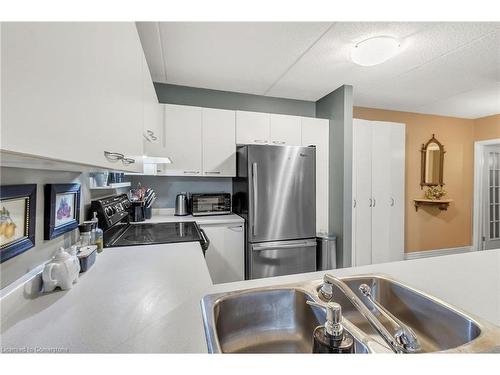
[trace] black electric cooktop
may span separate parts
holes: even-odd
[[[130,224],[120,227],[113,236],[106,241],[105,247],[113,247],[143,245],[157,244],[187,242],[203,242],[203,238],[199,228],[195,222],[172,222],[168,223],[148,223]]]

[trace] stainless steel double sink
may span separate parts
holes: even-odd
[[[306,304],[306,300],[319,301],[318,290],[322,284],[321,280],[232,292],[208,295],[202,299],[202,309],[208,349],[209,353],[312,353],[312,335],[314,328],[325,323],[325,313],[323,309]],[[473,317],[442,301],[386,276],[377,274],[341,278],[349,287],[375,315],[377,310],[370,300],[359,291],[359,285],[366,284],[371,287],[372,296],[396,317],[415,332],[421,345],[420,353],[441,352],[486,352],[498,350],[500,346],[500,328],[480,319]],[[376,331],[339,288],[334,287],[333,300],[342,306],[344,327],[354,338],[356,353],[389,353],[393,352]],[[383,317],[379,317],[383,325]]]

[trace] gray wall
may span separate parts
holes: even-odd
[[[175,208],[175,196],[180,192],[202,193],[221,192],[225,192],[232,193],[232,178],[213,178],[209,177],[205,178],[191,177],[154,176],[132,176],[131,182],[133,188],[140,182],[143,186],[153,188],[157,194],[157,198],[153,205],[154,208]]]
[[[36,225],[35,246],[23,253],[0,264],[0,289],[4,287],[21,277],[28,272],[51,258],[56,249],[62,246],[66,248],[79,240],[79,233],[77,229],[71,232],[66,233],[55,239],[47,241],[43,240],[44,224],[44,185],[51,183],[81,183],[80,222],[89,219],[91,215],[90,210],[90,201],[108,195],[125,192],[129,189],[109,190],[89,190],[89,173],[41,170],[21,168],[1,167],[0,172],[0,185],[28,184],[37,184]]]
[[[240,110],[284,114],[313,117],[315,116],[315,102],[248,94],[183,86],[160,83],[154,83],[159,102],[165,103],[224,109],[235,110]]]
[[[316,102],[316,116],[322,118],[330,119],[329,146],[330,153],[329,161],[329,233],[337,236],[337,264],[341,267],[351,267],[352,241],[352,155],[353,119],[353,87],[344,85],[322,98]]]
[[[83,178],[81,173],[75,172],[68,172],[1,167],[1,185],[26,184],[37,184],[36,224],[35,247],[28,250],[23,253],[0,264],[0,287],[2,288],[11,283],[50,258],[53,254],[55,250],[62,246],[68,247],[76,241],[78,229],[67,233],[53,240],[47,241],[43,240],[44,224],[44,184],[53,183],[78,183],[82,184],[81,198],[81,208],[80,217],[84,216],[85,208],[88,204],[90,195],[86,183],[87,179]]]

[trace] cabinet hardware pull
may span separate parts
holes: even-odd
[[[219,171],[208,171],[204,173],[208,174],[221,174],[221,172]]]
[[[353,208],[356,208],[357,204],[357,202],[355,198],[353,201]]]
[[[376,200],[377,199],[373,198],[373,206],[371,207],[375,207],[376,205]]]
[[[373,202],[372,198],[369,198],[369,207],[372,207],[373,203]]]
[[[155,136],[154,132],[148,129],[147,132],[150,138],[154,141],[158,140],[158,137]]]
[[[265,140],[259,140],[257,139],[253,141],[256,143],[267,143],[267,141]]]
[[[135,163],[135,159],[129,158],[122,158],[122,163],[126,165],[132,164]]]
[[[391,197],[391,206],[392,208],[395,204],[395,202],[394,198]]]
[[[285,144],[287,143],[284,141],[273,141],[273,144],[282,144],[280,145]]]
[[[201,172],[197,171],[183,171],[184,174],[198,174]]]
[[[123,160],[125,156],[123,154],[115,152],[104,151],[104,155],[108,160],[113,161]]]

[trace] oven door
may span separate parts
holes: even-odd
[[[316,239],[301,239],[303,240],[281,241],[261,243],[249,243],[249,278],[253,279],[316,271]]]

